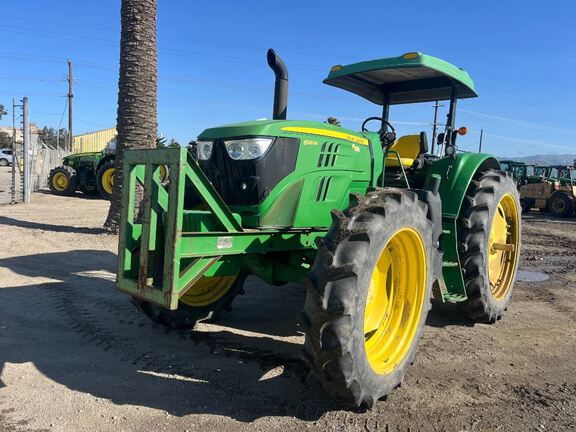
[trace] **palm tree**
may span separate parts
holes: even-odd
[[[156,147],[157,125],[157,54],[156,21],[157,0],[122,0],[121,7],[121,27],[119,83],[117,121],[117,147],[115,161],[116,167],[113,192],[108,215],[104,225],[107,230],[114,233],[118,232],[120,217],[123,174],[122,169],[125,149],[152,148]]]

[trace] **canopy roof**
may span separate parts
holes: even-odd
[[[468,73],[462,69],[440,59],[420,53],[414,52],[398,57],[380,59],[356,63],[345,66],[337,65],[332,68],[324,83],[349,91],[380,105],[384,105],[386,100],[386,94],[389,98],[389,104],[400,104],[435,101],[440,100],[450,100],[452,88],[456,90],[457,98],[469,98],[477,96],[473,82]]]

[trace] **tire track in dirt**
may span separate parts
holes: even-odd
[[[51,297],[54,309],[69,323],[69,327],[94,346],[104,351],[110,351],[111,356],[140,369],[162,374],[173,375],[208,381],[213,389],[218,391],[223,398],[228,396],[234,387],[240,393],[247,391],[242,378],[228,373],[215,373],[205,370],[200,372],[197,368],[190,368],[190,353],[184,345],[175,353],[170,351],[163,353],[142,342],[150,339],[151,333],[157,338],[168,338],[172,343],[176,338],[180,341],[191,341],[195,347],[205,348],[209,353],[232,360],[257,364],[263,371],[279,367],[283,368],[282,375],[305,389],[316,386],[308,380],[309,373],[304,363],[298,358],[287,358],[281,354],[258,350],[214,334],[181,330],[167,330],[149,321],[129,302],[128,297],[118,300],[113,300],[90,290],[76,288],[67,283],[45,285],[45,290]],[[250,410],[257,406],[259,411],[268,411],[270,415],[292,416],[303,419],[316,419],[330,409],[334,409],[334,405],[324,397],[318,398],[318,389],[306,391],[311,397],[300,400],[284,398],[262,392],[251,392],[244,408]]]

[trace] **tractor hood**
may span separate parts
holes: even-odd
[[[362,133],[337,126],[314,121],[292,120],[287,121],[281,120],[261,120],[225,125],[207,129],[200,134],[198,140],[207,140],[234,137],[261,136],[288,137],[301,137],[302,135],[321,138],[324,137],[343,139],[357,144],[368,145],[368,137],[371,133]]]

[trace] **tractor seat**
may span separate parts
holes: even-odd
[[[399,154],[403,167],[412,167],[417,159],[428,151],[427,137],[425,132],[422,132],[418,135],[405,135],[396,140],[389,149],[395,151]],[[398,159],[396,154],[392,153],[387,155],[385,162],[385,167],[399,167]]]

